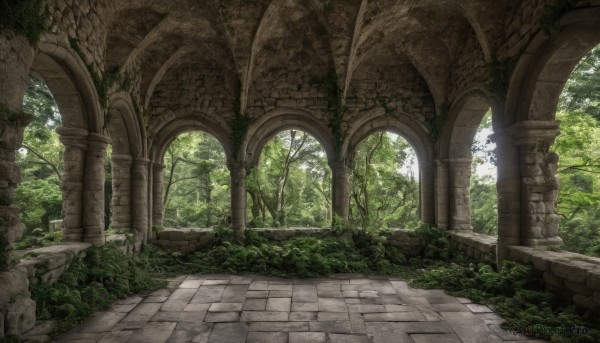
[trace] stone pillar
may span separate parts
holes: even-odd
[[[118,228],[132,228],[132,221],[131,200],[132,194],[131,179],[132,157],[128,155],[117,155],[113,154],[111,158],[112,162],[112,226]]]
[[[152,210],[152,222],[153,226],[163,226],[163,185],[162,181],[163,177],[163,171],[166,166],[160,163],[153,162],[152,165],[153,178],[152,193],[152,199],[153,203]]]
[[[83,241],[97,245],[104,244],[104,226],[105,228],[104,220],[105,216],[104,205],[105,163],[106,155],[106,147],[109,142],[109,138],[103,135],[91,132],[88,136],[88,148],[85,154],[85,167],[84,180],[83,203],[83,222],[84,234]]]
[[[448,188],[449,184],[448,179],[448,173],[446,164],[442,161],[436,159],[434,173],[435,191],[435,216],[436,218],[435,223],[437,227],[445,229],[449,227],[449,222],[448,218],[449,214],[449,195]]]
[[[524,121],[515,124],[509,128],[508,132],[514,137],[516,144],[519,148],[519,162],[521,177],[520,183],[521,189],[521,228],[520,232],[521,244],[529,246],[546,246],[563,244],[558,234],[560,219],[556,211],[556,202],[559,190],[559,182],[556,176],[558,158],[557,154],[549,152],[549,149],[560,132],[558,123],[553,121]]]
[[[83,218],[84,208],[83,204],[84,178],[86,166],[86,153],[87,147],[86,138],[88,134],[87,130],[74,128],[61,127],[56,130],[60,136],[60,140],[64,146],[64,165],[61,177],[61,188],[63,203],[62,213],[63,217],[63,241],[68,241],[79,242],[83,240],[84,231]]]
[[[15,154],[22,144],[24,130],[32,116],[23,113],[22,109],[24,93],[27,87],[29,69],[34,57],[34,50],[25,37],[2,34],[0,38],[0,181],[0,272],[10,265],[5,253],[9,246],[20,239],[24,230],[24,226],[19,220],[19,208],[13,204],[15,191],[20,179],[20,172],[15,162]],[[0,340],[5,333],[0,323]],[[4,318],[0,314],[0,319]]]
[[[471,230],[470,195],[470,183],[472,158],[455,158],[448,160],[449,178],[449,194],[450,228],[453,230]]]
[[[231,181],[231,218],[232,226],[236,239],[241,240],[243,237],[246,226],[246,168],[238,165],[229,166]]]
[[[132,171],[132,227],[138,236],[138,242],[142,242],[145,243],[147,239],[148,225],[148,174],[149,160],[144,158],[137,158],[133,160]]]
[[[425,161],[419,164],[420,172],[420,205],[419,209],[421,220],[426,223],[431,224],[435,224],[434,188],[433,167],[433,163],[429,161]]]
[[[495,153],[497,158],[497,179],[498,213],[498,261],[503,260],[504,252],[502,248],[508,245],[520,245],[520,221],[521,211],[520,180],[519,159],[518,148],[513,139],[508,135],[506,131],[499,131],[491,136],[496,145]]]
[[[330,164],[331,172],[332,170],[332,206],[334,215],[337,215],[340,219],[344,221],[348,220],[349,210],[349,198],[350,194],[349,189],[349,168],[344,161],[337,161]]]

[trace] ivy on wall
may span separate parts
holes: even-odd
[[[321,84],[325,87],[327,98],[328,108],[332,113],[329,122],[329,126],[332,132],[334,147],[336,155],[340,155],[340,151],[345,135],[342,129],[342,124],[343,116],[347,108],[342,103],[340,89],[338,85],[338,78],[335,69],[331,68],[323,77],[317,78],[313,78],[312,83]]]
[[[0,0],[0,32],[4,33],[8,32],[12,32],[17,34],[21,34],[27,37],[31,44],[36,44],[39,40],[41,35],[45,29],[44,20],[47,14],[43,8],[43,4],[42,0]]]
[[[238,78],[236,82],[235,91],[234,102],[233,106],[234,106],[235,115],[233,119],[229,123],[232,130],[232,138],[233,158],[236,159],[240,158],[241,149],[243,142],[246,137],[248,128],[250,124],[251,120],[242,112],[241,105],[241,95],[242,91],[241,80]]]

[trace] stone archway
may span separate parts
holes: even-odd
[[[555,34],[549,36],[544,33],[538,34],[532,41],[518,63],[509,86],[506,104],[506,115],[501,123],[502,131],[497,137],[500,164],[499,175],[505,175],[505,180],[499,186],[499,228],[513,228],[499,237],[501,243],[535,246],[557,245],[563,243],[558,234],[559,218],[555,211],[559,185],[555,174],[559,156],[548,151],[559,133],[559,123],[554,120],[559,96],[574,67],[583,56],[600,42],[600,8],[592,7],[566,13],[560,20],[560,30]],[[502,157],[506,163],[502,163]]]
[[[65,145],[64,160],[64,167],[61,184],[63,196],[63,211],[64,241],[84,241],[101,245],[104,241],[104,170],[105,150],[109,140],[102,132],[103,118],[97,93],[81,59],[69,50],[54,44],[43,42],[38,45],[39,50],[34,59],[30,71],[43,78],[54,96],[61,114],[63,126],[57,129],[61,142]]]
[[[437,224],[455,230],[471,230],[470,197],[470,184],[472,157],[471,148],[478,127],[484,115],[491,107],[488,94],[476,89],[467,92],[458,98],[451,108],[444,128],[441,134],[439,145],[439,163],[437,167],[437,175],[443,175],[447,183],[442,183],[443,187],[438,186],[438,209],[440,217]]]
[[[112,155],[111,154],[112,170],[112,226],[118,228],[128,228],[138,233],[138,238],[143,242],[148,225],[147,205],[148,191],[148,161],[145,156],[143,127],[136,115],[134,107],[128,94],[124,93],[117,93],[110,97],[108,131],[111,137]]]
[[[151,177],[149,183],[151,198],[151,206],[149,206],[151,222],[149,227],[162,227],[163,223],[163,182],[162,184],[164,165],[164,157],[166,150],[173,140],[175,140],[181,134],[192,131],[202,131],[207,133],[217,139],[223,148],[230,171],[234,170],[232,159],[232,152],[230,134],[218,124],[207,119],[201,122],[190,118],[176,118],[162,125],[152,138],[149,148],[149,154],[152,166]],[[233,180],[231,189],[232,195],[232,219],[233,221],[234,205],[233,195],[234,193]],[[149,236],[153,235],[152,231]]]
[[[359,143],[375,132],[384,131],[388,131],[400,135],[412,146],[416,153],[419,164],[419,178],[420,182],[419,211],[422,222],[433,224],[435,223],[434,201],[435,196],[434,191],[433,162],[433,148],[425,129],[419,124],[405,115],[386,115],[384,108],[377,108],[370,111],[368,115],[356,116],[360,118],[350,123],[347,135],[342,145],[341,150],[343,154],[343,163],[346,169],[346,179],[347,177],[347,169],[353,153]],[[346,189],[346,197],[349,193]]]

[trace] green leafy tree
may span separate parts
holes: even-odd
[[[600,121],[600,84],[599,80],[600,70],[600,45],[593,49],[579,62],[566,84],[559,103],[559,109],[567,113],[574,112],[583,112],[588,114]]]
[[[492,125],[491,111],[487,111],[489,112],[483,117],[477,130],[471,150],[473,158],[470,188],[471,224],[473,231],[490,235],[496,235],[498,228],[497,196],[496,181],[495,177],[489,174],[489,170],[480,171],[481,167],[489,169],[496,164],[496,157],[494,153],[495,144],[492,143],[490,137]]]
[[[166,152],[165,161],[166,167],[164,175],[164,222],[166,226],[177,227],[211,227],[215,225],[226,225],[228,220],[230,204],[229,172],[227,168],[225,154],[220,144],[214,137],[202,132],[192,132],[181,135],[171,143]]]
[[[389,227],[398,227],[409,228],[416,227],[419,219],[417,211],[419,200],[419,193],[418,180],[413,174],[410,167],[416,162],[416,155],[410,144],[400,137],[386,132],[380,132],[370,136],[358,145],[354,155],[354,163],[351,173],[351,187],[350,220],[367,229],[377,229]]]
[[[600,45],[592,50],[580,61],[567,82],[559,101],[559,111],[556,118],[561,121],[561,133],[552,148],[560,157],[557,173],[560,183],[560,190],[557,203],[557,210],[561,218],[560,229],[560,236],[564,242],[563,249],[591,255],[600,256],[600,94]]]
[[[248,177],[248,190],[251,213],[250,226],[272,226],[276,227],[297,226],[328,226],[331,218],[331,175],[326,156],[319,142],[305,132],[297,130],[286,130],[275,136],[263,149],[258,166],[254,168]]]

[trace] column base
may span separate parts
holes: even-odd
[[[88,233],[84,235],[83,241],[89,243],[93,245],[101,245],[105,244],[105,238],[104,234],[101,229],[99,233]],[[96,227],[92,227],[90,228],[86,228],[86,231],[96,231],[100,229]]]
[[[83,228],[72,228],[64,229],[63,227],[62,233],[62,237],[61,241],[64,242],[81,242],[83,237]]]

